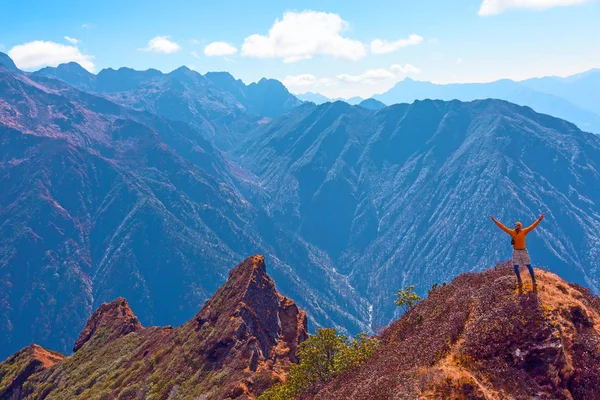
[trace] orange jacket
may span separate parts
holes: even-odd
[[[537,219],[532,225],[526,228],[521,229],[517,234],[516,230],[508,228],[498,221],[494,220],[494,221],[500,228],[511,236],[514,240],[514,244],[513,249],[522,249],[526,248],[526,235],[531,231],[536,228],[541,221],[541,219]]]

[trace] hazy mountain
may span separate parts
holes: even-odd
[[[135,309],[143,324],[178,325],[190,318],[225,279],[229,268],[248,254],[259,251],[267,257],[284,292],[293,295],[309,310],[313,325],[342,326],[354,332],[365,329],[368,318],[366,304],[330,266],[330,261],[292,232],[283,231],[242,193],[249,192],[244,171],[231,170],[229,162],[205,139],[206,133],[182,123],[120,106],[103,97],[79,91],[58,80],[38,76],[34,79],[17,71],[0,68],[0,237],[0,318],[0,359],[33,342],[66,353],[95,307],[118,296],[125,296]],[[190,74],[189,79],[204,80],[199,74]],[[183,82],[183,76],[170,82]]]
[[[357,105],[364,100],[362,97],[356,96],[355,97],[347,98],[336,98],[331,101],[342,101],[347,103],[351,105]]]
[[[360,102],[358,105],[364,108],[366,108],[372,110],[378,110],[387,107],[387,105],[379,101],[372,98],[370,98]]]
[[[323,95],[318,93],[306,92],[307,93],[300,94],[296,94],[296,97],[301,100],[304,101],[312,102],[318,105],[328,102],[331,102],[331,99]]]
[[[436,282],[447,281],[461,272],[480,269],[510,256],[510,239],[489,220],[490,213],[509,224],[517,220],[529,225],[543,211],[548,217],[527,241],[534,263],[550,268],[568,279],[599,289],[600,195],[600,137],[580,131],[571,123],[499,100],[488,100],[466,103],[429,100],[390,106],[377,112],[339,102],[313,107],[301,107],[255,132],[233,152],[239,163],[256,175],[256,183],[264,192],[262,207],[289,231],[300,233],[304,239],[331,257],[336,270],[347,276],[351,285],[372,303],[374,326],[385,325],[396,309],[389,298],[399,288],[413,283],[423,291]]]
[[[393,88],[382,94],[372,97],[386,104],[405,103],[411,103],[415,100],[431,99],[468,101],[491,98],[506,100],[519,105],[528,106],[539,112],[555,116],[577,124],[581,130],[600,133],[600,112],[595,108],[598,101],[594,94],[600,90],[600,84],[592,82],[596,74],[590,74],[588,90],[593,93],[586,97],[581,96],[581,101],[574,102],[573,98],[578,96],[562,96],[559,90],[541,90],[548,85],[543,82],[553,81],[554,78],[545,78],[540,81],[531,81],[517,82],[506,79],[488,83],[438,84],[422,81],[415,81],[409,78],[397,83]],[[588,107],[581,107],[585,103]]]
[[[61,64],[57,68],[47,67],[32,74],[34,78],[48,77],[57,78],[79,89],[100,94],[119,104],[141,111],[148,111],[167,118],[188,123],[206,134],[206,138],[222,148],[228,148],[264,117],[272,118],[281,115],[299,105],[301,101],[288,92],[279,81],[268,79],[246,85],[240,80],[236,80],[228,73],[209,73],[202,75],[186,67],[181,67],[167,74],[153,69],[138,71],[129,68],[105,69],[94,75],[90,73],[75,63]]]
[[[537,91],[550,94],[561,97],[582,108],[593,112],[600,115],[600,69],[593,69],[588,71],[564,78],[556,77],[548,77],[528,79],[520,82],[522,84]]]

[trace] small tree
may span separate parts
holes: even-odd
[[[263,393],[258,399],[263,400],[291,400],[302,394],[307,392],[316,385],[327,382],[335,376],[359,365],[373,355],[379,344],[379,340],[362,333],[352,340],[348,340],[346,336],[337,333],[336,329],[318,329],[316,335],[312,335],[298,347],[298,356],[301,363],[292,365],[286,382],[277,384]]]
[[[399,290],[396,294],[395,304],[398,306],[403,308],[405,312],[411,309],[421,298],[416,294],[415,290],[415,286],[411,285]]]

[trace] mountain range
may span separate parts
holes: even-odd
[[[600,88],[600,70],[591,70],[585,73],[565,78],[552,77],[538,78],[522,81],[514,81],[506,79],[488,83],[440,84],[413,80],[409,78],[397,83],[390,91],[372,97],[386,104],[411,102],[418,100],[430,99],[472,101],[478,99],[492,98],[505,100],[519,105],[528,106],[538,112],[547,114],[573,122],[582,130],[600,134],[600,111],[596,94]]]
[[[216,291],[195,316],[181,326],[143,327],[125,299],[119,298],[101,305],[90,317],[73,346],[74,355],[66,356],[32,343],[0,363],[0,397],[8,399],[114,399],[253,400],[274,385],[302,377],[313,384],[304,386],[300,396],[280,395],[265,398],[340,399],[413,399],[417,398],[486,400],[527,398],[594,400],[600,388],[600,332],[600,298],[579,285],[567,282],[549,271],[536,270],[538,285],[536,289],[528,282],[517,288],[511,263],[499,264],[482,272],[461,274],[449,283],[430,289],[426,298],[409,308],[404,315],[370,340],[377,344],[369,355],[353,365],[339,355],[343,352],[323,335],[309,338],[306,314],[290,299],[280,294],[269,276],[262,255],[253,255],[230,271],[227,281]],[[342,373],[327,373],[331,359],[345,366]]]
[[[311,318],[314,324],[345,326],[353,330],[364,330],[367,308],[360,296],[349,296],[354,290],[321,260],[316,250],[292,232],[284,232],[266,214],[247,200],[246,172],[237,169],[206,139],[212,131],[119,105],[106,97],[82,91],[57,80],[0,67],[0,184],[3,189],[0,194],[0,337],[0,358],[32,342],[66,353],[92,311],[105,302],[124,295],[135,308],[143,324],[178,325],[190,318],[224,280],[229,266],[258,251],[266,255],[284,291],[312,304]]]
[[[158,71],[104,70],[94,76],[71,64],[32,73],[20,72],[6,55],[0,56],[0,238],[0,359],[33,342],[67,354],[95,308],[118,297],[126,297],[143,325],[179,325],[188,320],[226,279],[227,270],[249,254],[263,253],[283,295],[294,298],[305,311],[311,327],[334,326],[348,333],[378,330],[398,314],[392,296],[399,288],[413,283],[422,294],[434,283],[448,281],[461,272],[479,270],[509,257],[510,240],[487,219],[491,213],[506,223],[519,219],[528,224],[544,211],[548,217],[528,239],[535,265],[547,266],[564,277],[599,291],[600,237],[600,138],[566,121],[504,101],[488,99],[470,102],[429,100],[374,109],[338,101],[319,105],[300,102],[277,81],[265,80],[247,86],[225,73],[199,74],[184,67],[167,74]]]
[[[373,99],[387,105],[403,103],[411,103],[416,100],[423,100],[427,99],[451,101],[452,100],[469,101],[492,98],[505,100],[516,104],[530,107],[537,112],[552,115],[573,122],[582,130],[600,134],[600,108],[597,94],[600,90],[600,69],[593,69],[586,72],[564,78],[558,77],[550,77],[536,78],[520,81],[505,79],[487,83],[472,83],[438,84],[406,78],[384,93],[374,95],[369,100]],[[332,99],[317,93],[308,92],[296,95],[299,99],[321,104],[338,100],[346,101],[350,104],[359,104],[362,99]]]

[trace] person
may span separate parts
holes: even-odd
[[[532,269],[530,258],[526,246],[526,238],[527,234],[537,227],[544,218],[545,214],[543,212],[536,221],[530,226],[524,229],[521,222],[515,222],[513,230],[505,226],[492,216],[490,217],[495,224],[501,229],[507,233],[512,237],[511,245],[513,246],[513,250],[512,259],[514,267],[514,271],[517,277],[519,287],[522,286],[522,282],[519,269],[519,265],[523,264],[528,268],[532,281],[534,290],[537,286],[533,267]]]

